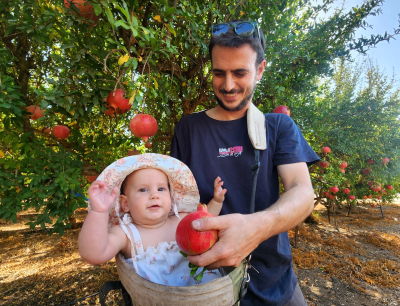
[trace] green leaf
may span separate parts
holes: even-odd
[[[122,26],[124,28],[128,30],[131,28],[122,20],[118,20],[118,21],[114,23],[114,27]]]
[[[100,5],[96,3],[92,3],[92,5],[94,8],[94,9],[96,16],[99,16],[101,14],[102,10],[102,9],[101,5]]]
[[[137,37],[139,34],[137,30],[135,28],[131,27],[130,28],[132,32],[132,36],[135,37]]]
[[[114,17],[111,12],[109,8],[107,6],[105,9],[105,13],[108,20],[112,27],[114,27],[114,21],[115,21]]]
[[[165,24],[169,31],[176,37],[176,33],[173,27],[174,26],[172,26],[169,24]]]
[[[164,16],[166,17],[167,16],[176,12],[177,10],[177,9],[173,7],[169,7],[166,11]]]

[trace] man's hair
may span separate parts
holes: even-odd
[[[257,53],[256,64],[256,68],[265,58],[264,50],[265,48],[265,41],[264,36],[261,29],[255,28],[251,36],[241,36],[236,34],[233,26],[230,26],[229,30],[224,34],[218,35],[212,35],[209,44],[209,55],[212,62],[212,50],[215,45],[232,48],[239,48],[245,44],[249,44],[253,50]],[[231,22],[245,21],[249,21],[247,20],[235,20]],[[258,36],[260,32],[260,38]]]

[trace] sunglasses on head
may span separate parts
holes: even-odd
[[[259,26],[257,22],[247,21],[239,21],[237,22],[221,23],[213,25],[212,24],[211,30],[211,34],[214,35],[218,36],[227,33],[230,27],[233,26],[236,34],[240,36],[251,36],[256,28],[257,28],[258,32],[258,36],[261,41],[260,31]]]

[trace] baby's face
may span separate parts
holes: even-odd
[[[129,176],[125,184],[125,195],[121,195],[120,201],[121,203],[121,207],[125,212],[129,212],[134,223],[138,225],[149,226],[160,224],[166,220],[171,208],[171,198],[168,186],[168,179],[165,173],[156,169],[143,169],[136,171]]]

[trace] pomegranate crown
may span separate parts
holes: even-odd
[[[207,212],[207,205],[205,204],[199,203],[197,207],[197,211],[200,211]]]

